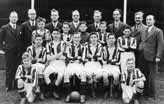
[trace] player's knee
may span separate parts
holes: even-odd
[[[122,96],[122,101],[123,99],[124,104],[129,104],[131,99],[127,98],[129,97]]]
[[[143,81],[139,81],[137,84],[136,89],[137,92],[142,93],[144,89],[144,82]]]
[[[17,82],[18,89],[21,88],[25,87],[24,86],[23,81],[22,79],[18,79]]]

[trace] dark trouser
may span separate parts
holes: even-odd
[[[157,73],[157,63],[149,61],[144,60],[144,62],[145,66],[144,64],[145,67],[143,71],[143,73],[145,76],[146,78],[145,87],[144,91],[145,89],[145,94],[151,97],[155,97],[155,93],[156,95],[155,90],[155,81]]]
[[[17,85],[12,86],[14,83],[15,75],[17,68],[21,61],[21,57],[19,56],[18,55],[18,51],[15,51],[14,49],[12,50],[11,50],[5,53],[6,63],[6,87],[10,89],[9,90],[13,89],[11,88]]]

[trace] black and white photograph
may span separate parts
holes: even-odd
[[[0,0],[0,104],[164,104],[164,19],[164,0]]]

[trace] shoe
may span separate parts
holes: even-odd
[[[80,103],[83,104],[85,103],[85,95],[81,95],[80,99]]]
[[[70,101],[70,95],[67,95],[66,99],[65,100],[66,103],[69,103]]]
[[[52,93],[54,98],[57,99],[61,98],[60,97],[54,90],[53,93]]]
[[[26,98],[21,98],[20,104],[26,104]]]
[[[43,93],[40,93],[40,100],[45,100],[45,98]]]

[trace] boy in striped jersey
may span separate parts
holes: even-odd
[[[25,52],[24,54],[23,52],[22,59],[22,64],[18,66],[15,78],[17,82],[17,85],[18,91],[21,97],[21,101],[20,104],[24,104],[26,103],[26,99],[29,103],[32,103],[34,101],[35,97],[35,92],[37,85],[37,76],[35,67],[33,67],[31,61],[32,61],[31,59],[31,55],[30,57],[29,53]]]
[[[45,92],[46,85],[44,80],[43,73],[45,68],[46,58],[46,48],[42,46],[43,41],[43,37],[40,35],[35,35],[34,40],[34,44],[32,45],[27,48],[27,51],[32,58],[33,67],[34,65],[36,68],[37,73],[38,77],[38,86],[37,90],[38,88],[38,92],[40,95],[40,99],[43,100],[44,100],[44,94],[46,91]]]
[[[126,104],[129,104],[130,102],[134,102],[134,104],[139,104],[138,97],[143,93],[144,87],[144,83],[146,80],[145,76],[141,72],[138,68],[135,68],[135,60],[134,58],[130,58],[126,60],[128,61],[126,63],[127,67],[127,71],[126,71],[122,73],[121,82],[121,87],[123,92],[122,95],[123,102]]]

